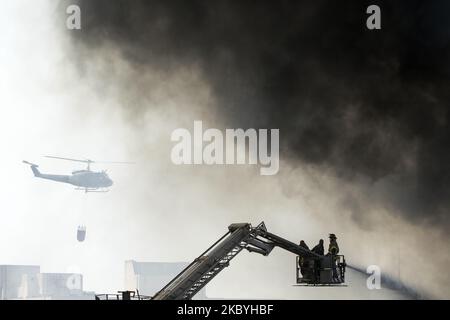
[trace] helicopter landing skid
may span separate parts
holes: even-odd
[[[97,189],[81,188],[75,188],[75,190],[81,191],[85,191],[85,193],[105,193],[109,192],[109,189],[101,190]]]

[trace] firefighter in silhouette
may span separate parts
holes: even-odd
[[[303,278],[309,278],[308,273],[308,260],[303,257],[304,256],[299,256],[299,264],[300,270],[302,274]],[[301,240],[299,246],[309,251],[310,250],[304,240]]]
[[[322,239],[321,238],[319,242],[311,251],[319,255],[324,255],[324,240]]]
[[[328,253],[332,255],[337,255],[339,252],[339,247],[337,243],[337,238],[335,234],[330,234],[329,237],[330,241],[329,246]]]
[[[336,267],[337,262],[337,258],[335,257],[339,252],[339,247],[337,242],[337,238],[335,234],[330,234],[329,237],[330,241],[328,251],[328,255],[331,255],[331,259],[333,275],[333,281],[336,282],[340,282],[339,276],[337,270],[337,265]]]
[[[300,246],[305,249],[308,250],[310,250],[308,246],[307,245],[304,240],[301,240],[299,246]]]

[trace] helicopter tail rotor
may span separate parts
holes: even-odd
[[[31,163],[27,161],[23,160],[23,164],[24,163],[28,165],[30,165],[32,171],[35,177],[41,177],[41,172],[37,169],[39,166],[35,164]]]
[[[29,165],[33,167],[37,167],[35,168],[40,167],[38,165],[31,163],[27,161],[23,160],[22,162],[25,164]]]

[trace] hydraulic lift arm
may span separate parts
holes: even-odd
[[[221,271],[228,266],[231,260],[244,249],[267,256],[275,246],[282,248],[304,258],[309,258],[319,260],[323,257],[304,248],[278,236],[268,232],[263,222],[254,228],[248,223],[233,224],[228,227],[229,231],[197,258],[162,289],[153,296],[152,300],[189,300]]]

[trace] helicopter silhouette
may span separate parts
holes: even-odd
[[[38,168],[39,166],[24,160],[23,163],[29,165],[35,177],[73,185],[77,187],[76,190],[82,190],[86,193],[91,192],[108,192],[113,183],[112,179],[108,175],[105,170],[96,172],[90,169],[90,165],[94,163],[123,164],[133,164],[133,162],[122,162],[100,161],[95,161],[88,159],[76,159],[59,157],[49,156],[44,156],[48,158],[86,163],[88,167],[84,170],[79,170],[73,171],[71,175],[61,175],[41,173]]]

